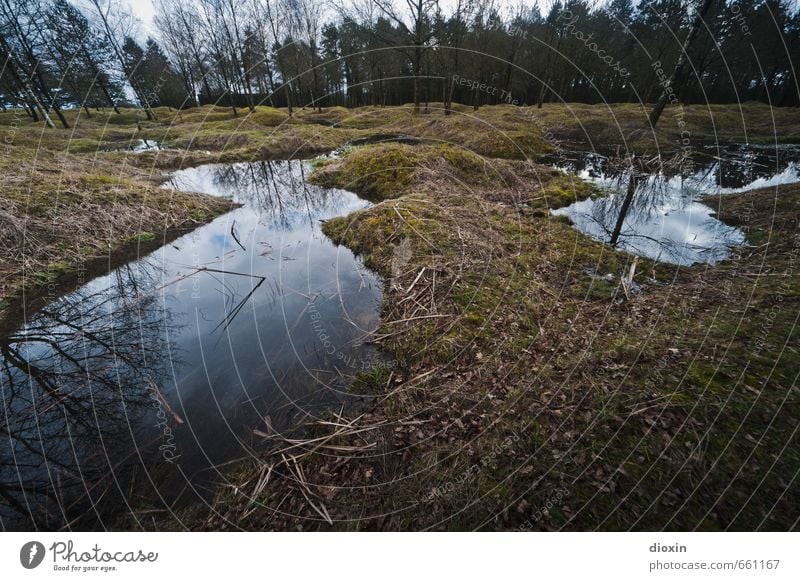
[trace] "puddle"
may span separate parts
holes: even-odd
[[[112,147],[107,149],[103,149],[103,151],[114,152],[123,152],[140,153],[150,151],[158,151],[166,149],[161,142],[154,140],[138,139],[132,141],[124,147]]]
[[[160,142],[153,140],[145,140],[139,140],[139,142],[131,148],[131,151],[135,152],[135,153],[147,151],[159,150],[163,149]]]
[[[712,208],[713,196],[800,181],[800,145],[774,147],[729,144],[724,146],[709,146],[693,162],[693,170],[677,176],[652,175],[640,185],[623,226],[618,247],[631,253],[674,264],[716,263],[727,258],[732,247],[746,243],[743,232],[716,219]],[[608,157],[594,153],[570,152],[562,159],[553,162],[560,169],[573,172],[609,191],[607,196],[577,202],[568,207],[552,211],[554,215],[567,216],[578,229],[598,240],[607,242],[614,227],[624,195],[626,177],[611,169]]]
[[[135,514],[139,505],[158,505],[163,513],[207,498],[224,478],[227,463],[246,456],[270,429],[287,433],[315,414],[350,401],[346,393],[349,376],[382,362],[378,353],[364,341],[377,326],[382,284],[348,249],[337,247],[320,232],[320,221],[370,205],[348,191],[315,187],[304,180],[310,169],[306,161],[208,165],[176,172],[167,186],[234,198],[241,207],[135,261],[113,271],[56,300],[28,318],[27,324],[0,339],[0,379],[3,401],[0,492],[4,498],[0,511],[3,528],[60,527],[95,528],[125,513]]]

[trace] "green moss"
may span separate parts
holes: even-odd
[[[155,240],[155,235],[150,232],[144,231],[140,232],[131,238],[130,241],[136,243],[149,242]]]
[[[348,189],[371,200],[383,200],[397,198],[411,191],[413,185],[429,178],[431,170],[444,171],[451,179],[473,183],[486,182],[485,162],[478,156],[468,151],[449,145],[427,146],[416,146],[394,143],[351,148],[340,160],[333,160],[318,166],[310,178],[311,182],[324,186]],[[446,167],[438,169],[437,164],[444,163]]]
[[[537,206],[549,209],[555,209],[568,206],[577,201],[582,200],[594,195],[601,195],[602,193],[595,185],[581,179],[574,175],[561,172],[548,177],[546,186],[543,190],[541,198],[529,205],[535,207]]]
[[[35,271],[29,275],[25,283],[25,287],[30,290],[36,290],[53,285],[59,280],[59,278],[70,271],[70,264],[63,261],[55,261],[47,264],[43,269]],[[6,301],[10,304],[13,297],[6,297]]]
[[[348,389],[352,394],[375,395],[383,392],[389,380],[391,373],[391,368],[378,362],[367,370],[359,372],[353,379]]]

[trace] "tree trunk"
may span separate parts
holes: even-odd
[[[542,85],[537,103],[537,109],[541,109],[543,105],[544,97],[546,89],[547,83],[544,81],[542,81]]]
[[[451,78],[451,82],[449,86],[445,84],[443,88],[443,92],[444,112],[445,116],[450,115],[452,106],[452,94],[454,82],[452,79],[452,74],[447,75]]]
[[[687,75],[685,70],[688,52],[694,39],[702,26],[705,17],[715,0],[704,0],[700,6],[693,22],[692,27],[684,42],[675,67],[666,85],[663,89],[659,98],[650,114],[649,119],[650,125],[653,129],[659,120],[670,98],[670,88],[675,100],[678,99],[687,79]]]
[[[274,107],[275,105],[273,100],[273,96],[275,92],[275,86],[273,74],[272,69],[269,64],[269,60],[265,59],[264,62],[267,75],[268,91],[268,99],[270,106]]]
[[[108,88],[104,82],[99,81],[100,86],[106,98],[116,114],[120,114],[119,110],[116,103],[110,94]]]
[[[414,59],[413,84],[414,114],[419,114],[420,110],[419,78],[422,53],[422,48],[418,45],[415,46]]]
[[[541,83],[542,84],[537,105],[537,109],[541,109],[543,105],[548,84],[552,81],[549,79],[550,75],[551,57],[553,37],[553,34],[551,30],[549,37],[549,41],[546,55],[544,71],[543,71]],[[559,50],[560,46],[560,33],[558,36],[558,41],[556,45],[556,50]]]
[[[311,60],[313,76],[313,92],[312,99],[315,99],[317,105],[318,113],[322,114],[322,107],[321,105],[322,97],[321,93],[318,98],[316,94],[319,89],[322,94],[320,88],[318,71],[316,42],[310,42]],[[308,36],[312,36],[310,32]]]
[[[293,107],[292,90],[290,84],[286,82],[284,82],[285,89],[286,93],[288,113],[288,116],[291,118],[293,115]]]
[[[618,216],[616,222],[610,241],[610,245],[614,247],[617,245],[623,224],[625,218],[632,202],[637,186],[637,178],[633,169],[631,169],[631,175],[629,179],[626,194]]]

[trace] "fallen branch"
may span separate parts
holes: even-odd
[[[236,242],[242,249],[242,250],[246,252],[246,248],[242,245],[237,236],[235,230],[236,220],[234,220],[231,226],[231,230],[230,231],[233,238]]]

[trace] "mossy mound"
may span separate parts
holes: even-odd
[[[417,146],[395,143],[377,145],[354,148],[347,152],[342,159],[320,164],[310,178],[313,183],[327,187],[337,187],[353,191],[366,198],[373,200],[382,200],[396,198],[409,192],[414,184],[431,177],[434,168],[439,175],[444,175],[451,179],[466,181],[472,183],[482,183],[486,181],[486,164],[484,160],[469,151],[446,145],[429,146],[425,145]]]

